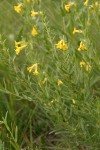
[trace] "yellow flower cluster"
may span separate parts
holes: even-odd
[[[16,42],[15,40],[15,51],[17,56],[27,45],[28,44],[24,41],[22,41]],[[63,40],[65,39],[62,39],[55,44],[56,48],[62,50],[62,51],[66,51],[68,48],[68,44]],[[38,70],[38,66],[37,63],[36,63],[26,69],[30,72],[32,72],[33,68],[34,70],[33,74],[37,76],[39,74]],[[86,69],[86,71],[90,72],[91,68],[92,67],[88,64],[87,64],[83,61],[80,62],[80,66],[82,69],[83,65]],[[83,43],[81,40],[79,47],[78,46],[78,51],[82,51],[87,50],[87,48],[84,41]],[[23,3],[21,3],[16,6],[14,6],[14,8],[17,13],[21,13],[21,11],[23,7]],[[71,3],[69,3],[64,6],[65,10],[68,12],[70,12],[71,7],[76,4],[73,2]],[[38,35],[38,30],[33,26],[31,31],[30,31],[32,36],[34,37]],[[39,11],[32,10],[31,13],[31,17],[36,17],[38,15],[42,13]],[[83,31],[74,27],[72,34],[79,33],[83,33]],[[86,0],[83,4],[84,6],[88,6],[89,0]],[[63,83],[59,78],[58,82],[58,86],[62,85]],[[26,0],[27,3],[29,3],[32,1],[30,0]],[[98,3],[95,3],[95,5],[98,5]],[[45,80],[44,81],[45,83]]]
[[[39,76],[38,68],[38,64],[36,64],[38,63],[34,64],[26,69],[30,72],[32,72],[33,68],[34,70],[33,75],[37,76],[38,74]]]
[[[64,51],[66,51],[68,48],[68,46],[63,39],[57,42],[59,43],[56,44],[56,48],[60,49]]]
[[[15,40],[15,51],[17,56],[27,45],[28,44],[24,41],[22,41],[16,42]],[[36,76],[39,75],[38,68],[37,62],[36,64],[34,64],[26,69],[30,72],[32,72],[33,68],[34,70],[33,74]],[[22,10],[24,4],[22,3],[21,3],[16,6],[14,6],[14,10],[18,13],[20,14]],[[34,26],[31,31],[31,35],[35,37],[37,34],[38,36],[38,32],[36,28]],[[32,11],[31,12],[31,16],[34,17],[39,14],[41,14],[41,12],[35,12],[34,10]],[[26,0],[27,3],[30,3],[32,1],[30,0]]]
[[[16,6],[14,6],[14,10],[18,13],[21,13],[23,7],[23,3],[20,3]],[[37,12],[33,10],[31,12],[31,16],[34,17],[35,17],[39,14],[42,14],[41,10],[40,12]],[[32,1],[28,0],[26,1],[29,3]]]
[[[16,42],[15,40],[15,51],[17,56],[27,45],[28,44],[24,41]]]
[[[22,10],[23,6],[23,3],[21,3],[16,6],[14,6],[14,10],[18,13],[20,14]],[[35,37],[37,34],[38,36],[38,32],[36,28],[34,26],[31,31],[31,35]],[[37,12],[33,10],[31,12],[31,17],[35,17],[39,14],[43,14],[42,13],[41,11]],[[30,0],[25,0],[29,3],[32,1]]]
[[[85,67],[86,71],[89,72],[91,71],[91,67],[89,63],[86,63],[83,61],[80,62],[80,67],[83,68],[81,67]]]

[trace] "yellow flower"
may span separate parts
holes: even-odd
[[[95,7],[91,5],[89,8],[89,13],[92,14],[90,13],[95,13],[96,11]]]
[[[34,70],[36,70],[32,73],[36,76],[39,75],[38,68],[37,62],[35,65],[34,63]]]
[[[16,6],[14,6],[14,10],[18,13],[20,13],[22,9],[23,5],[21,2],[20,4],[19,4]]]
[[[47,79],[46,76],[42,82],[42,84],[45,84],[47,81]]]
[[[33,68],[34,68],[34,64],[26,69],[30,72],[32,72]]]
[[[58,86],[62,85],[63,83],[59,78],[58,81]]]
[[[36,36],[38,33],[36,29],[34,28],[36,27],[33,27],[31,32],[32,36]]]
[[[61,40],[56,44],[56,48],[60,49],[64,51],[68,49],[68,45],[65,43],[63,39]]]
[[[100,3],[99,2],[95,2],[95,6],[98,7],[100,6]]]
[[[90,0],[86,0],[83,4],[85,5],[83,6],[88,6],[88,1]]]
[[[74,3],[70,3],[66,5],[65,6],[65,10],[68,12],[70,12],[70,9],[73,4],[74,6]]]
[[[95,2],[94,5],[90,5],[89,10],[90,13],[95,13],[98,9],[100,6],[99,2]]]
[[[91,67],[88,63],[86,66],[86,71],[89,72],[91,71]]]
[[[70,10],[70,5],[65,5],[65,9],[68,13]]]
[[[75,106],[76,102],[74,99],[73,100],[72,98],[72,102]]]
[[[38,63],[34,64],[26,69],[30,72],[32,72],[33,68],[34,70],[33,74],[37,76],[39,74],[38,69],[38,65],[36,64]]]
[[[27,46],[27,43],[24,41],[16,42],[15,40],[15,49],[16,47],[15,51],[17,56],[20,52],[21,51]]]
[[[73,34],[78,33],[82,33],[82,30],[79,30],[75,28],[74,27]]]
[[[78,49],[78,51],[88,50],[87,49],[87,48],[83,42],[81,40],[80,45]]]
[[[33,73],[33,75],[38,76],[39,74],[39,73],[36,69]]]
[[[85,64],[85,62],[83,61],[80,62],[80,67],[83,67]]]
[[[90,72],[91,71],[91,67],[89,63],[86,63],[83,61],[80,62],[80,67],[83,67],[84,66],[87,72]]]
[[[25,0],[29,3],[32,1],[30,0]]]
[[[39,12],[35,12],[33,9],[31,12],[31,16],[34,17],[39,14],[37,13]]]

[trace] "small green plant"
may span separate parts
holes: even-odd
[[[20,150],[20,147],[17,142],[18,138],[18,129],[16,125],[15,129],[15,133],[13,135],[12,128],[9,127],[7,120],[7,112],[4,119],[4,117],[1,119],[4,121],[0,122],[5,125],[6,128],[8,133],[7,136],[11,144],[12,145],[10,146],[16,150]]]

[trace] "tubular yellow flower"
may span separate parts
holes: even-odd
[[[64,51],[68,49],[68,45],[65,43],[63,39],[61,40],[56,44],[56,48],[60,49]]]
[[[89,8],[89,13],[96,13],[96,10],[97,12],[100,6],[100,3],[99,2],[95,2],[94,5],[90,5]]]
[[[39,74],[38,70],[38,66],[37,63],[35,64],[31,65],[33,66],[27,67],[27,69],[30,73],[31,72],[33,71],[34,68],[34,72],[32,73],[37,76]]]
[[[20,4],[19,4],[16,6],[14,6],[14,10],[18,13],[22,13],[21,12],[23,5],[21,2]]]
[[[85,5],[83,6],[88,6],[88,1],[90,0],[86,0],[83,4]]]
[[[38,33],[36,29],[34,28],[36,27],[33,27],[31,32],[32,36],[36,36]]]
[[[15,50],[17,56],[27,45],[28,44],[24,41],[16,42],[15,40],[15,47],[16,49]]]
[[[22,49],[21,47],[17,48],[16,47],[15,53],[16,51],[16,55],[18,55]]]
[[[34,63],[34,70],[36,70],[32,73],[36,76],[39,75],[38,68],[37,62],[35,65]]]
[[[29,2],[30,4],[31,0],[26,0],[28,4]]]
[[[85,64],[85,62],[83,61],[80,62],[80,67],[83,67]]]
[[[85,63],[84,61],[81,61],[80,64],[81,69],[84,65],[86,71],[89,72],[91,71],[91,67],[89,63]]]
[[[65,5],[65,9],[68,13],[70,11],[70,7],[72,6],[69,5]]]
[[[100,6],[100,3],[99,2],[95,2],[95,6],[98,7]]]
[[[38,76],[39,74],[39,73],[36,69],[33,73],[33,75]]]
[[[31,12],[31,16],[34,17],[39,14],[37,13],[39,12],[35,12],[33,9]]]
[[[45,84],[47,81],[47,79],[46,76],[42,82],[42,84]]]
[[[74,28],[73,33],[72,31],[73,34],[78,33],[82,33],[82,30],[77,30],[79,29]]]
[[[95,13],[96,11],[95,7],[91,5],[89,8],[89,13],[92,14],[90,13]]]
[[[66,5],[65,6],[65,10],[68,12],[70,12],[71,6],[75,4],[74,3],[70,3]]]
[[[80,45],[78,49],[78,51],[88,50],[87,49],[87,48],[83,42],[81,40]]]
[[[63,83],[59,78],[58,81],[58,86],[62,85]]]
[[[86,66],[86,71],[89,72],[91,71],[91,67],[88,63]]]
[[[34,67],[34,63],[32,66],[28,67],[27,68],[28,71],[31,72],[32,72],[32,71]]]
[[[75,106],[76,102],[74,99],[73,100],[72,98],[72,102]]]

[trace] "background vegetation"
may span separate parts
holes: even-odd
[[[65,9],[65,5],[70,3],[66,0],[32,0],[29,4],[24,0],[12,1],[14,0],[7,1],[0,1],[0,45],[0,150],[74,150],[100,150],[100,41],[99,43],[100,35],[100,5],[99,1],[95,1],[93,0],[89,1],[87,6],[84,6],[84,1],[75,0],[68,13]],[[26,48],[21,51],[19,55],[16,55],[15,50],[15,41],[26,41],[28,44]],[[38,63],[39,76],[34,76],[32,72],[30,74],[26,68],[36,63]],[[56,44],[62,39],[68,44],[68,48],[65,52],[56,48]],[[24,7],[19,15],[14,9],[14,6],[23,1]],[[81,40],[86,44],[87,50],[79,51],[78,50]],[[38,34],[35,38],[31,34],[31,30],[34,25],[38,29]],[[90,65],[90,71],[86,71],[86,68],[80,66],[80,61],[84,61],[85,63]],[[35,11],[41,11],[42,13],[35,17],[31,17],[31,12],[34,8]],[[74,28],[82,30],[82,33],[73,33]],[[62,84],[58,85],[58,80],[62,81]]]

